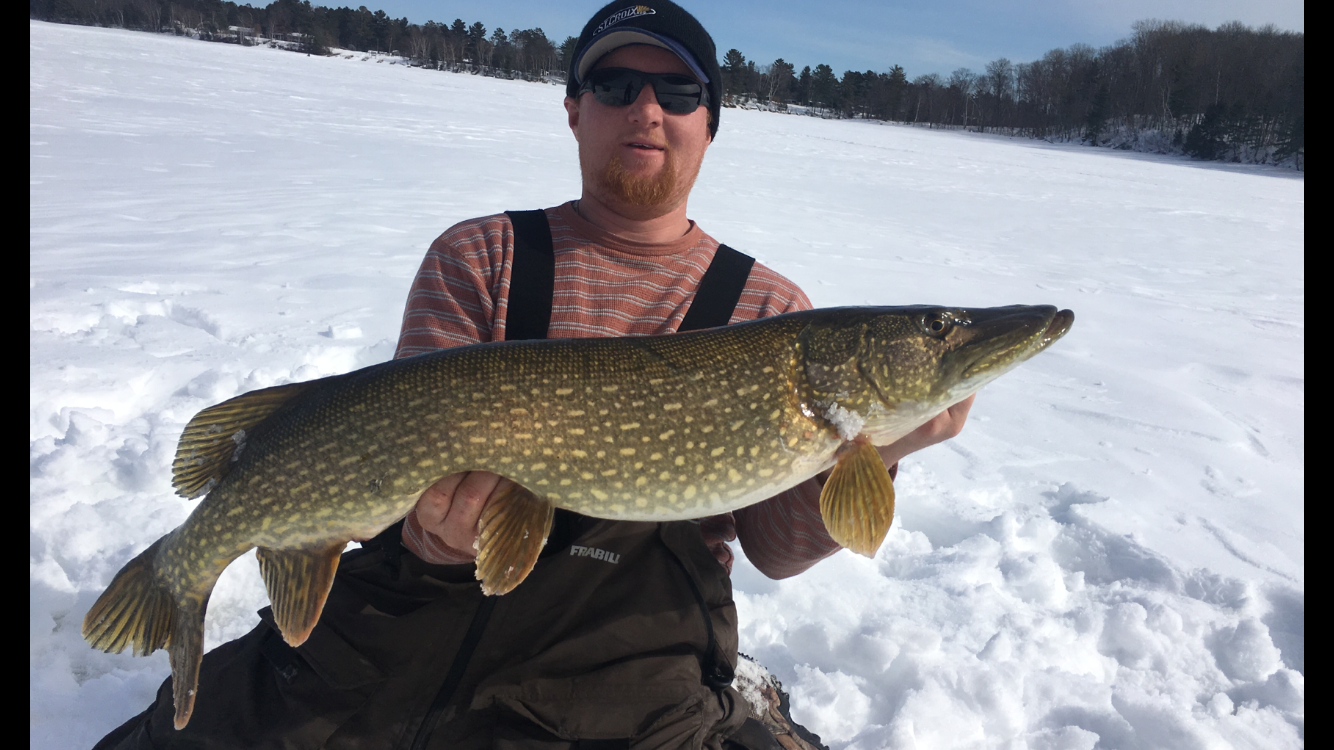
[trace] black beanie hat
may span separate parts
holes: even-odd
[[[718,128],[722,96],[720,71],[712,38],[692,15],[670,0],[650,0],[654,5],[623,5],[624,0],[614,0],[592,16],[579,37],[568,73],[566,95],[577,99],[582,79],[599,59],[616,48],[632,44],[648,44],[669,50],[681,58],[706,87],[709,98],[708,107],[711,115],[710,136],[715,136]]]

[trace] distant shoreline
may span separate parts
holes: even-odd
[[[924,127],[967,131],[1238,164],[1262,164],[1304,171],[1304,34],[1226,24],[1215,30],[1175,22],[1137,21],[1132,38],[1099,50],[1080,44],[1050,51],[1039,61],[1015,64],[1004,58],[989,63],[982,74],[961,67],[946,78],[933,73],[909,80],[900,65],[885,73],[845,71],[840,80],[826,64],[797,70],[781,58],[759,67],[736,49],[728,50],[722,63],[724,106],[837,119],[869,119]],[[563,85],[573,36],[558,46],[539,28],[488,33],[480,23],[412,24],[377,11],[304,5],[303,18],[293,18],[278,2],[261,9],[224,3],[225,18],[171,4],[168,11],[151,0],[122,7],[107,24],[90,5],[79,18],[55,18],[53,0],[31,6],[30,20],[160,33],[245,46],[261,45],[308,54],[354,56],[435,70]]]

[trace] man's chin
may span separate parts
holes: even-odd
[[[601,190],[613,203],[623,207],[641,209],[653,209],[670,205],[678,192],[676,162],[668,155],[658,167],[645,164],[636,169],[634,165],[628,166],[618,157],[613,157],[596,178]]]

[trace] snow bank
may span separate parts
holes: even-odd
[[[727,109],[690,205],[706,230],[798,281],[818,305],[935,303],[974,306],[1049,302],[1076,310],[1075,329],[1049,352],[983,390],[961,437],[904,461],[898,483],[898,519],[876,560],[841,553],[794,580],[768,581],[739,555],[734,579],[741,616],[741,644],[789,688],[794,716],[836,748],[995,747],[1020,748],[1301,747],[1304,730],[1304,268],[1304,176],[1290,172],[1010,139]],[[78,636],[80,618],[120,565],[186,517],[192,505],[170,492],[169,465],[179,431],[197,410],[251,389],[346,371],[390,358],[409,281],[430,241],[457,219],[553,204],[578,195],[576,156],[556,87],[130,32],[30,23],[30,745],[41,748],[83,747],[148,704],[168,669],[163,653],[147,658],[94,653]],[[226,572],[210,604],[207,647],[246,632],[266,601],[252,555]]]

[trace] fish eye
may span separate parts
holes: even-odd
[[[946,312],[932,312],[923,315],[920,321],[921,328],[929,335],[936,337],[945,337],[953,327],[955,322],[953,316]]]

